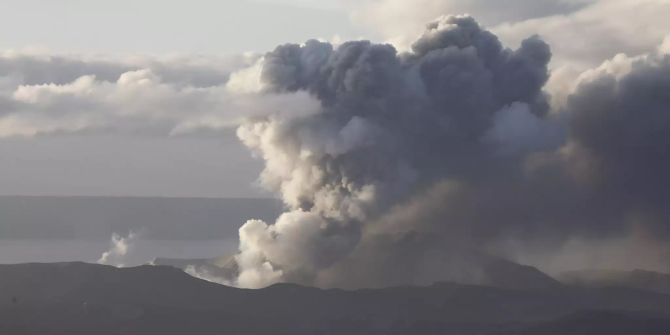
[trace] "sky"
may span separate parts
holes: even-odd
[[[290,41],[299,41],[316,37],[329,38],[337,34],[351,35],[357,30],[350,25],[347,12],[333,1],[267,0],[218,1],[214,0],[172,1],[146,0],[139,1],[125,0],[114,1],[100,0],[32,0],[22,1],[8,0],[0,4],[3,15],[0,25],[0,46],[4,49],[27,48],[45,48],[49,50],[63,52],[139,53],[232,53],[269,50],[278,44]]]
[[[254,69],[261,55],[284,43],[301,43],[312,38],[335,42],[361,38],[391,43],[399,50],[406,50],[428,21],[440,15],[469,13],[494,32],[506,45],[517,46],[525,36],[540,34],[552,47],[552,78],[547,85],[555,96],[562,96],[575,76],[622,52],[632,57],[660,48],[669,26],[665,17],[668,1],[526,0],[489,1],[483,0],[372,0],[360,1],[338,0],[191,1],[125,0],[7,0],[0,3],[0,195],[90,195],[214,197],[249,197],[270,196],[256,182],[264,164],[241,144],[234,131],[242,118],[262,114],[262,108],[304,109],[281,97],[261,98],[257,107],[250,103]]]
[[[93,58],[128,57],[188,57],[192,55],[228,56],[248,52],[263,52],[285,42],[321,38],[329,39],[339,34],[351,36],[363,31],[351,25],[348,13],[337,2],[292,0],[240,1],[196,0],[192,1],[126,0],[113,1],[101,0],[39,0],[17,1],[0,1],[0,51],[20,50],[45,55],[88,55]],[[127,196],[242,197],[269,196],[253,184],[261,168],[261,162],[253,159],[236,138],[233,130],[215,136],[181,137],[105,134],[64,134],[30,137],[13,137],[0,140],[0,193],[8,195],[102,195]],[[0,75],[0,83],[12,69],[5,68]]]

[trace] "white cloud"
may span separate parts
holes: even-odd
[[[662,43],[659,47],[658,49],[659,53],[664,54],[670,54],[670,35],[667,35],[664,39]]]
[[[505,41],[514,45],[530,34],[539,34],[551,45],[554,55],[554,66],[570,65],[585,68],[591,67],[620,53],[635,55],[649,52],[659,45],[670,29],[670,23],[667,19],[667,14],[670,10],[670,0],[600,0],[568,15],[557,15],[501,24],[493,28],[493,31]]]
[[[0,54],[0,137],[42,135],[47,134],[97,131],[171,135],[234,127],[246,118],[285,112],[303,114],[317,109],[318,105],[306,93],[288,94],[263,93],[260,81],[261,59],[254,55],[241,56],[232,60],[214,60],[196,57],[158,58],[130,58],[116,62],[86,58],[24,55],[13,53]]]
[[[172,55],[160,57],[139,55],[129,56],[54,55],[41,51],[10,51],[0,52],[0,137],[27,136],[61,133],[101,131],[171,135],[216,130],[236,126],[245,118],[282,112],[304,114],[318,109],[318,104],[306,94],[268,94],[260,79],[263,62],[258,54],[244,54],[222,57]],[[502,3],[480,0],[422,0],[416,1],[392,0],[368,0],[361,3],[343,2],[351,10],[353,21],[374,29],[385,39],[404,49],[423,30],[425,23],[442,14],[468,12],[490,26],[506,45],[517,45],[522,38],[538,33],[551,45],[554,56],[552,77],[545,88],[552,94],[554,110],[560,107],[575,84],[588,74],[583,72],[620,53],[628,54],[614,58],[609,66],[625,67],[623,59],[648,52],[658,46],[670,30],[670,23],[663,14],[670,11],[670,0],[544,0],[540,1],[518,0]],[[668,53],[669,38],[657,50]]]
[[[263,66],[263,59],[259,58],[252,66],[237,71],[231,74],[230,78],[226,85],[226,86],[231,92],[242,93],[257,93],[263,90],[264,86],[261,80],[261,74]]]

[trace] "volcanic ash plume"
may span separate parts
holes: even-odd
[[[551,56],[549,48],[538,36],[526,39],[517,50],[504,48],[495,35],[481,28],[473,18],[466,16],[451,16],[432,22],[407,54],[398,54],[393,46],[362,41],[348,42],[338,46],[312,40],[303,45],[289,44],[280,46],[265,56],[261,76],[266,91],[275,93],[306,92],[321,102],[319,109],[309,114],[286,111],[246,122],[238,130],[238,137],[266,163],[259,180],[264,187],[281,195],[287,209],[273,224],[251,219],[241,227],[239,252],[235,257],[239,276],[230,281],[241,287],[260,287],[281,281],[312,283],[318,274],[351,254],[363,237],[367,225],[387,213],[394,206],[409,200],[418,193],[443,180],[468,178],[502,156],[513,156],[521,147],[501,148],[506,142],[490,131],[498,119],[511,115],[521,119],[539,120],[546,114],[548,106],[542,87],[548,78],[547,65]]]

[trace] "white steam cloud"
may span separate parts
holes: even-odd
[[[126,236],[122,236],[116,233],[113,234],[110,241],[110,246],[109,250],[105,251],[97,261],[98,264],[110,265],[118,267],[123,267],[127,265],[128,259],[131,255],[140,235],[136,233],[131,231]]]

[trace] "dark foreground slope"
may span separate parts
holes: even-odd
[[[634,335],[667,335],[670,329],[670,319],[660,316],[641,313],[633,313],[605,311],[589,311],[576,313],[556,320],[545,322],[522,329],[499,334],[518,335]]]
[[[218,285],[193,278],[174,268],[158,266],[146,266],[124,269],[80,263],[0,265],[0,334],[290,334],[527,334],[556,334],[553,329],[568,329],[578,334],[574,327],[590,327],[590,334],[599,334],[599,325],[605,328],[615,322],[621,323],[618,327],[636,327],[641,316],[653,320],[656,327],[668,333],[670,329],[666,316],[670,310],[670,296],[631,289],[557,287],[539,290],[523,290],[449,284],[439,284],[426,287],[401,287],[358,291],[323,290],[292,285],[277,285],[261,290],[243,290]],[[585,322],[580,312],[614,309],[614,314],[585,314],[594,320]]]

